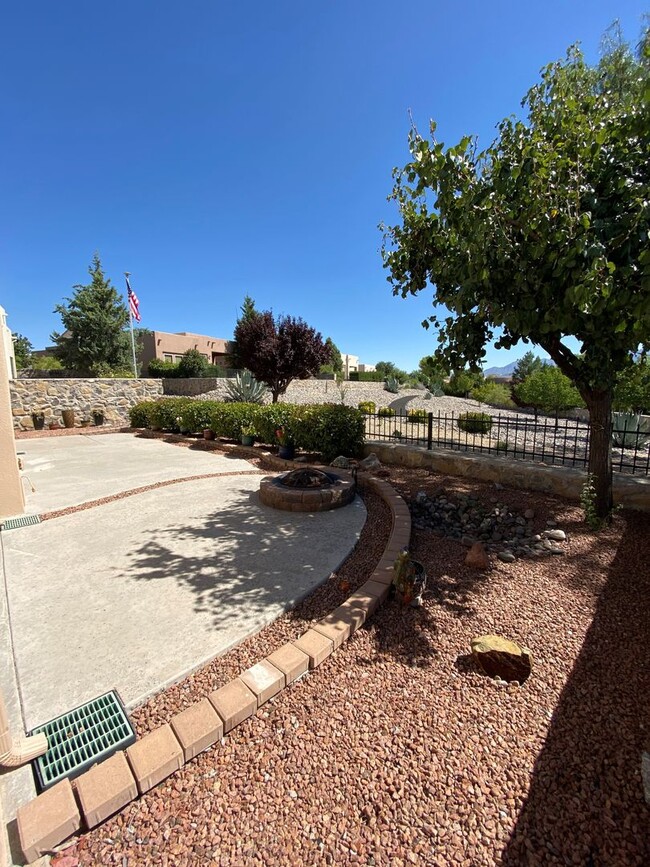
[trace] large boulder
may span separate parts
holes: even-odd
[[[498,677],[506,682],[517,681],[522,685],[529,676],[532,669],[532,654],[528,649],[498,635],[484,635],[471,640],[471,650],[473,658],[482,671],[489,676],[494,678]]]

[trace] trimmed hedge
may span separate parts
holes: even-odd
[[[277,445],[275,431],[282,426],[299,449],[320,453],[326,462],[339,455],[353,457],[360,454],[364,438],[364,416],[360,410],[338,404],[312,404],[308,405],[278,404],[260,405],[248,403],[203,401],[180,397],[140,403],[130,409],[132,427],[147,427],[177,432],[197,433],[208,427],[219,437],[235,440],[240,438],[242,426],[251,424],[255,426],[258,441],[271,445]]]
[[[493,422],[492,416],[488,414],[479,412],[467,412],[459,415],[457,419],[457,424],[460,430],[471,433],[485,434],[489,432],[492,426]]]
[[[385,378],[382,374],[375,371],[371,372],[366,372],[352,371],[349,375],[349,380],[357,382],[383,382]]]
[[[376,414],[380,417],[393,417],[395,414],[395,410],[390,407],[381,407]]]

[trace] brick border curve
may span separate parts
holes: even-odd
[[[50,852],[81,829],[83,823],[87,830],[94,828],[163,780],[197,755],[215,744],[223,735],[254,714],[259,707],[307,671],[315,669],[359,629],[387,597],[393,577],[393,564],[400,551],[410,544],[411,522],[409,509],[400,495],[385,481],[360,472],[358,479],[380,496],[391,510],[392,528],[387,545],[370,578],[341,605],[314,624],[298,638],[285,644],[226,684],[173,717],[170,721],[148,733],[124,752],[118,752],[75,779],[75,790],[67,777],[17,810],[17,828],[25,859],[29,863]],[[272,457],[270,463],[279,468],[295,467],[295,463]]]

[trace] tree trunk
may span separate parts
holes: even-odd
[[[589,472],[593,477],[596,494],[595,505],[597,516],[602,519],[608,518],[611,514],[613,507],[612,476],[612,396],[611,391],[596,391],[584,396],[590,415]]]

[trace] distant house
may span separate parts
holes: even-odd
[[[375,370],[375,366],[359,363],[359,356],[341,353],[343,364],[343,370],[345,378],[349,379],[351,372],[371,372]]]
[[[227,368],[229,364],[229,354],[233,343],[224,339],[184,332],[170,333],[159,331],[153,331],[148,333],[142,333],[139,339],[142,345],[140,359],[142,363],[142,370],[146,372],[149,362],[153,359],[177,363],[188,350],[195,349],[206,358],[209,364]]]

